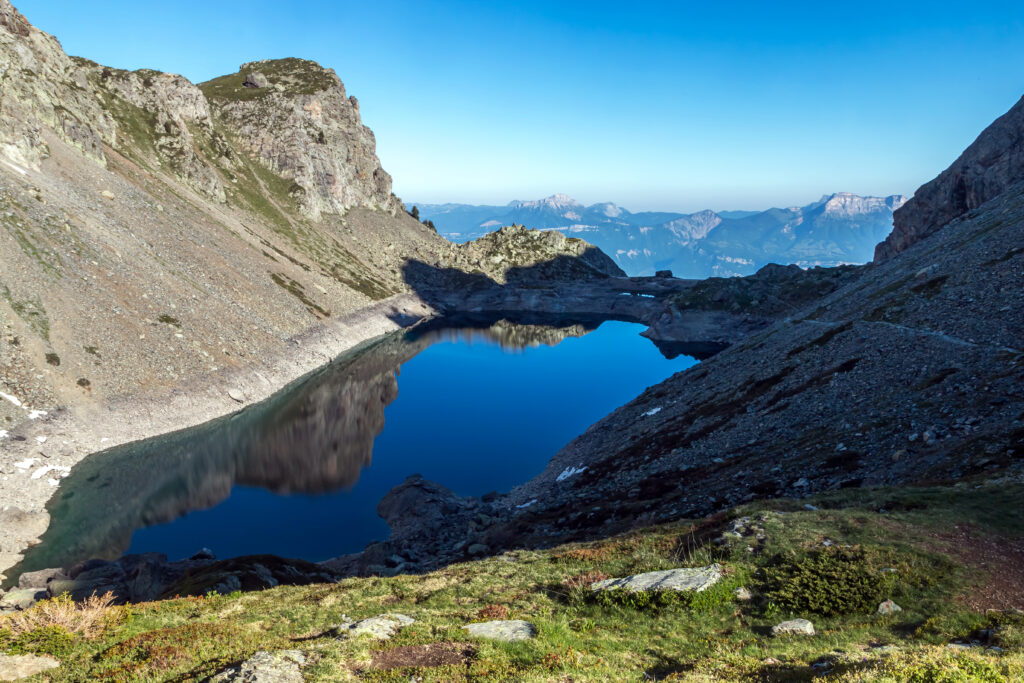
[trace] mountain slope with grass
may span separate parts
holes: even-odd
[[[538,550],[518,550],[420,575],[347,579],[336,583],[197,595],[123,607],[48,602],[0,619],[0,652],[57,659],[61,665],[44,673],[48,681],[116,680],[159,681],[205,680],[224,671],[225,680],[239,680],[239,670],[291,676],[286,681],[571,681],[648,680],[707,681],[811,681],[825,674],[835,681],[1021,681],[1024,669],[1024,616],[1005,607],[1023,604],[1024,519],[1018,502],[1024,493],[1020,484],[976,483],[951,487],[843,491],[802,500],[781,499],[748,504],[712,517],[646,528],[596,542]],[[709,563],[719,564],[724,578],[703,593],[601,596],[590,585],[605,578]],[[533,627],[533,638],[508,643],[473,637],[464,627],[476,623],[523,620]],[[772,627],[794,617],[811,621],[815,635],[771,635]],[[395,627],[353,636],[351,625],[381,616]],[[902,609],[879,615],[878,607],[889,599]]]

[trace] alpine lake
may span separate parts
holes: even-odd
[[[261,553],[318,561],[361,550],[370,542],[387,538],[388,527],[376,512],[377,503],[408,476],[417,473],[466,497],[505,491],[539,474],[554,454],[593,423],[653,385],[693,365],[713,348],[660,348],[641,335],[644,325],[612,320],[547,319],[511,322],[493,318],[432,321],[361,345],[262,402],[201,426],[93,454],[76,466],[50,502],[51,524],[38,545],[28,549],[21,568],[67,567],[88,558],[115,559],[125,554],[161,552],[174,561],[207,547],[222,558]]]

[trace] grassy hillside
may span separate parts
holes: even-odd
[[[0,618],[0,652],[54,654],[64,665],[47,674],[54,681],[111,680],[168,681],[200,680],[261,650],[301,650],[306,680],[431,681],[811,680],[828,671],[835,681],[1024,681],[1024,614],[1006,608],[1024,604],[1024,515],[1021,483],[997,483],[943,488],[848,490],[801,501],[782,499],[749,504],[710,519],[651,528],[591,544],[515,552],[422,575],[349,579],[337,584],[279,588],[253,593],[216,594],[98,610],[87,633],[73,633],[76,615],[46,618],[47,602],[22,614],[21,622]],[[693,596],[659,595],[593,597],[588,584],[603,577],[720,562],[726,577],[710,590]],[[417,620],[388,641],[367,637],[339,639],[333,625],[396,611]],[[503,618],[528,620],[538,628],[535,640],[508,644],[469,639],[462,625]],[[794,616],[812,620],[818,635],[772,637],[771,626]],[[888,616],[875,615],[879,602],[892,598],[903,610]],[[753,593],[749,601],[734,595],[741,586]]]

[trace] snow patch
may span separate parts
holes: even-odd
[[[33,420],[37,419],[40,417],[47,415],[47,411],[39,410],[35,409],[31,409],[29,412],[28,419]]]
[[[0,392],[0,398],[5,399],[17,407],[22,407],[23,405],[21,401],[15,396]]]
[[[517,509],[522,509],[527,508],[538,502],[536,498],[531,500],[526,503],[520,505],[516,505]]]
[[[582,465],[578,467],[574,467],[570,466],[564,469],[561,474],[559,474],[555,481],[561,482],[585,471],[589,468]]]
[[[38,458],[28,458],[22,461],[14,463],[15,467],[22,470],[26,470],[30,468],[32,464],[39,460]]]
[[[22,175],[27,175],[27,170],[23,169],[15,164],[5,159],[0,159],[3,164],[9,168]]]
[[[663,407],[659,406],[647,411],[643,413],[643,416],[651,416],[655,415],[661,411]]]
[[[70,473],[71,468],[63,466],[44,466],[39,468],[31,475],[31,479],[39,479],[41,478],[50,472],[56,472],[61,473],[61,477],[66,476]]]

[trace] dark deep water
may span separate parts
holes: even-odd
[[[52,520],[42,544],[30,550],[21,570],[68,565],[92,557],[115,558],[125,553],[164,552],[171,560],[187,557],[205,545],[221,557],[265,553],[317,561],[360,550],[369,542],[387,537],[387,527],[375,512],[380,498],[411,474],[418,473],[465,496],[504,491],[538,474],[555,452],[597,420],[652,385],[697,362],[686,355],[667,360],[651,341],[639,336],[643,325],[611,321],[581,325],[534,326],[500,323],[490,328],[401,333],[367,344],[279,394],[236,415],[169,436],[116,448],[87,458],[76,467],[50,505]]]

